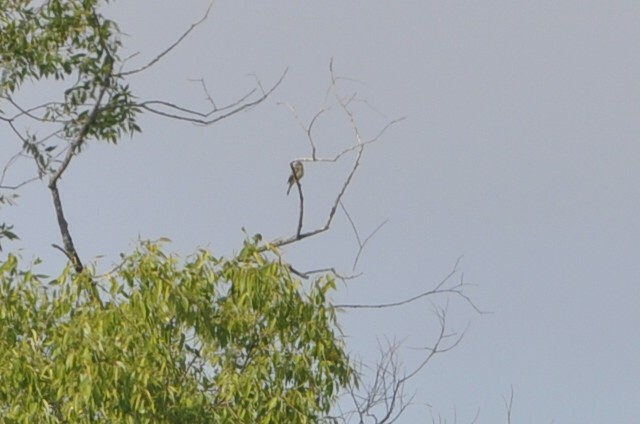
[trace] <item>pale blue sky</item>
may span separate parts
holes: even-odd
[[[92,145],[72,165],[60,186],[76,244],[83,259],[105,255],[99,264],[109,266],[121,251],[129,251],[136,238],[171,237],[176,251],[187,253],[203,245],[222,255],[238,250],[244,237],[240,227],[272,238],[293,232],[297,211],[295,198],[285,196],[289,160],[310,154],[304,135],[281,102],[291,102],[307,120],[321,107],[329,78],[328,63],[333,56],[338,74],[361,81],[345,85],[346,92],[356,91],[385,115],[363,112],[360,128],[372,136],[391,118],[409,116],[369,149],[345,203],[363,232],[370,231],[388,217],[389,222],[372,240],[360,260],[361,277],[339,288],[336,302],[381,302],[399,300],[429,288],[447,274],[459,256],[473,300],[490,315],[479,315],[454,298],[449,305],[450,322],[459,332],[469,326],[460,346],[437,359],[407,386],[417,396],[400,423],[430,422],[429,413],[469,423],[480,408],[477,423],[504,422],[503,396],[514,386],[513,423],[636,423],[640,414],[640,221],[640,3],[632,1],[326,1],[320,2],[285,0],[265,2],[216,1],[210,17],[181,47],[133,85],[141,97],[154,97],[205,107],[201,91],[189,78],[204,78],[216,99],[231,101],[254,85],[253,72],[269,85],[288,67],[288,75],[273,97],[251,111],[205,129],[145,116],[142,135],[116,146]],[[141,51],[132,66],[151,58],[203,14],[208,2],[158,0],[151,2],[118,2],[108,12],[120,22],[131,52]],[[405,342],[402,355],[408,368],[417,362],[435,322],[428,301],[390,312],[349,312],[341,317],[352,351],[370,360],[375,358],[376,337],[397,337]],[[42,256],[52,265],[64,260],[48,246],[59,239],[48,191],[36,183],[23,190],[19,206],[3,210],[3,219],[16,224],[25,256]],[[285,250],[288,258],[301,269],[333,265],[347,273],[357,249],[345,217],[340,214],[331,233]],[[304,187],[309,202],[308,225],[317,226],[347,164],[308,166]],[[328,154],[352,142],[351,133],[338,113],[318,127],[319,146]],[[5,140],[0,154],[7,155],[18,147]]]

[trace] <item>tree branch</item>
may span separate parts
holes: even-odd
[[[391,126],[405,119],[404,117],[390,121],[378,133],[375,137],[369,140],[363,140],[353,112],[350,108],[350,104],[357,99],[355,94],[347,97],[341,97],[336,82],[343,78],[336,77],[333,67],[333,59],[330,64],[331,83],[328,91],[333,93],[336,100],[335,105],[324,108],[314,115],[308,126],[303,125],[294,107],[286,103],[281,103],[288,107],[293,114],[296,121],[306,133],[311,146],[312,158],[303,158],[297,159],[303,162],[336,162],[343,156],[351,152],[355,152],[355,159],[338,192],[331,206],[325,224],[310,231],[302,232],[300,225],[297,231],[291,236],[274,240],[271,245],[280,247],[297,242],[306,238],[315,236],[328,230],[331,226],[338,207],[350,184],[360,164],[366,146],[377,141]],[[320,117],[335,106],[340,107],[351,125],[356,142],[332,157],[324,158],[318,157],[316,144],[313,138],[312,129]],[[300,223],[303,210],[301,207],[298,217]]]
[[[139,103],[136,106],[160,116],[201,125],[210,125],[243,111],[250,109],[261,103],[271,95],[283,81],[286,75],[288,70],[284,70],[277,82],[267,91],[254,101],[242,103],[257,91],[255,89],[251,91],[232,104],[219,108],[216,107],[212,100],[213,108],[207,112],[202,112],[181,106],[162,100],[152,100]],[[166,108],[168,112],[155,107],[160,106]],[[208,119],[211,116],[218,113],[222,113],[215,117]],[[225,113],[220,112],[228,111]]]
[[[448,275],[443,278],[434,288],[423,292],[409,298],[394,302],[377,304],[341,304],[333,305],[337,308],[346,309],[380,309],[397,307],[408,304],[429,296],[445,294],[453,294],[462,298],[477,312],[481,314],[488,313],[479,309],[470,298],[464,292],[464,288],[470,284],[464,283],[464,276],[462,273],[459,283],[447,288],[443,286],[455,275],[459,273],[458,266],[462,258],[460,257],[456,262],[453,268]]]
[[[513,386],[511,386],[509,399],[507,401],[507,398],[503,397],[503,400],[505,405],[506,413],[506,420],[507,424],[511,424],[511,419],[513,406],[514,396],[514,391]]]
[[[429,352],[418,365],[410,372],[401,376],[401,367],[398,357],[399,343],[388,343],[386,348],[379,347],[380,359],[375,366],[375,375],[372,383],[368,384],[363,390],[364,394],[360,395],[355,387],[350,388],[349,395],[354,403],[355,411],[350,413],[359,416],[359,424],[370,418],[375,424],[390,424],[396,422],[405,410],[412,404],[413,396],[407,399],[404,390],[406,383],[417,375],[436,355],[450,351],[458,345],[464,336],[464,332],[459,335],[452,333],[447,333],[447,327],[446,320],[447,310],[442,308],[434,309],[440,325],[440,330],[432,347],[421,348]],[[445,344],[451,337],[456,337],[452,342]]]
[[[340,202],[340,206],[347,218],[351,226],[357,241],[359,247],[358,252],[355,259],[353,264],[352,271],[355,271],[359,258],[365,246],[368,242],[388,221],[388,219],[385,220],[375,228],[369,236],[363,241],[361,239],[355,223],[348,212],[343,202]]]
[[[213,1],[211,1],[206,11],[202,17],[197,21],[190,26],[180,37],[148,63],[144,65],[139,68],[135,69],[129,71],[121,72],[115,75],[117,77],[124,77],[130,75],[136,74],[144,71],[149,68],[153,66],[180,44],[190,33],[207,19],[210,12],[213,6]]]
[[[90,127],[94,122],[100,110],[101,106],[102,100],[107,90],[107,86],[105,83],[102,87],[97,98],[96,103],[87,118],[80,130],[76,138],[71,144],[62,162],[56,171],[51,175],[48,186],[52,194],[54,206],[58,223],[62,238],[64,249],[71,260],[76,272],[81,273],[84,267],[80,259],[72,239],[64,213],[57,184],[81,145],[84,141]]]

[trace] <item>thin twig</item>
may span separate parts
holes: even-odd
[[[407,400],[404,391],[406,383],[417,375],[436,355],[450,351],[459,345],[465,333],[458,335],[454,333],[447,333],[446,308],[436,308],[435,310],[440,326],[440,330],[433,345],[421,349],[429,352],[421,362],[407,374],[401,375],[398,353],[399,345],[396,341],[391,343],[387,341],[387,348],[378,347],[381,353],[380,361],[375,365],[375,372],[373,380],[364,390],[364,395],[357,394],[355,388],[351,388],[350,395],[354,403],[356,415],[360,418],[360,423],[364,423],[365,418],[371,418],[377,424],[390,424],[396,421],[412,403],[413,396]],[[382,406],[382,413],[380,417],[374,410]],[[454,341],[444,344],[452,337],[456,337]]]
[[[461,257],[457,259],[452,270],[437,284],[435,288],[425,291],[409,298],[394,302],[375,304],[343,304],[333,305],[337,308],[344,309],[380,309],[397,307],[405,305],[426,297],[430,296],[446,294],[454,294],[461,297],[477,312],[481,314],[487,313],[478,308],[469,297],[465,294],[463,290],[466,285],[464,282],[462,274],[460,282],[453,286],[448,288],[442,288],[454,275],[458,273],[458,265],[462,258]]]
[[[304,205],[304,197],[300,181],[298,177],[295,168],[294,169],[295,164],[295,160],[290,163],[291,174],[296,185],[299,196],[299,215],[297,228],[296,233],[298,237],[301,233],[303,225]]]
[[[206,20],[213,5],[213,1],[211,1],[205,13],[202,18],[191,25],[178,39],[149,62],[139,68],[132,70],[119,73],[114,76],[118,77],[122,77],[142,72],[149,68],[153,66],[169,53],[183,41],[192,31]]]
[[[511,420],[513,405],[514,397],[514,393],[513,384],[510,389],[510,396],[508,400],[503,396],[503,400],[505,405],[507,416],[507,424],[511,424]]]
[[[307,271],[299,271],[289,264],[288,267],[291,272],[303,279],[308,279],[311,275],[316,274],[322,274],[331,273],[337,278],[343,281],[354,279],[359,277],[362,274],[350,275],[343,275],[338,273],[336,269],[332,267],[316,269]]]
[[[355,271],[357,264],[365,246],[370,239],[388,222],[388,219],[385,220],[377,226],[369,236],[363,241],[361,239],[355,223],[343,203],[344,202],[340,202],[341,208],[345,214],[351,226],[357,241],[359,247],[358,252],[355,259],[352,267],[352,271]]]
[[[230,105],[220,108],[215,108],[206,112],[201,112],[180,106],[166,101],[158,100],[154,100],[142,102],[135,105],[138,107],[160,116],[206,126],[213,124],[240,112],[248,110],[263,102],[274,92],[284,79],[288,70],[285,70],[276,83],[267,91],[253,102],[241,103],[255,92],[255,89],[246,94],[239,100]],[[219,113],[226,110],[230,110],[229,111],[210,119],[205,119],[214,114]],[[174,112],[167,112],[154,107],[160,105]]]

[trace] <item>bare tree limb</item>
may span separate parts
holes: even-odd
[[[39,180],[40,178],[36,176],[37,177],[32,177],[17,184],[13,185],[1,185],[0,183],[0,189],[13,190],[17,190],[26,185],[32,182]]]
[[[339,190],[331,206],[325,224],[310,231],[303,232],[299,229],[291,236],[274,240],[271,245],[281,247],[317,235],[326,231],[330,228],[339,205],[360,165],[362,156],[366,146],[377,141],[391,126],[403,120],[404,117],[390,121],[380,130],[376,136],[369,140],[363,140],[353,112],[350,108],[350,104],[358,99],[355,94],[345,97],[340,94],[337,83],[341,78],[336,76],[333,67],[333,59],[330,63],[331,82],[329,91],[333,93],[337,103],[333,106],[326,107],[316,113],[309,124],[305,126],[300,119],[295,108],[287,103],[283,103],[293,114],[296,121],[305,131],[310,142],[312,154],[311,158],[303,158],[297,159],[303,162],[336,162],[343,156],[351,152],[355,153],[354,161]],[[313,137],[312,130],[319,117],[333,108],[334,106],[340,108],[346,116],[351,126],[355,140],[354,144],[344,149],[335,156],[322,158],[317,156],[317,147]],[[298,222],[303,211],[299,211]]]
[[[456,262],[452,270],[437,284],[435,288],[428,290],[406,299],[400,300],[395,302],[375,304],[338,304],[333,306],[342,309],[380,309],[397,307],[411,303],[423,298],[430,296],[446,294],[453,294],[462,298],[477,312],[482,314],[486,313],[478,308],[474,303],[469,296],[464,293],[464,288],[469,285],[464,282],[464,275],[462,274],[459,282],[451,287],[445,287],[445,284],[455,275],[459,273],[458,266],[462,258],[460,257]]]
[[[330,273],[342,281],[354,279],[360,276],[362,274],[348,275],[343,275],[337,272],[335,268],[331,267],[312,270],[307,271],[303,272],[296,269],[293,266],[289,265],[289,270],[294,274],[304,279],[308,279],[312,275],[317,274],[321,274]]]
[[[49,119],[47,119],[43,116],[38,116],[33,113],[41,109],[45,109],[49,108],[53,106],[62,106],[62,103],[56,102],[49,102],[41,104],[27,108],[20,106],[12,97],[8,96],[0,96],[2,98],[8,101],[18,112],[11,117],[0,117],[0,120],[7,121],[7,122],[14,121],[21,117],[26,116],[36,121],[43,122],[53,122]]]
[[[73,242],[64,213],[57,184],[81,145],[84,141],[90,127],[94,122],[100,110],[102,101],[107,90],[108,86],[106,84],[102,86],[97,98],[96,103],[83,124],[75,140],[73,141],[60,165],[55,172],[51,175],[48,186],[52,194],[56,215],[64,246],[67,256],[71,258],[72,263],[76,272],[81,273],[84,268]]]
[[[236,114],[250,109],[261,103],[269,97],[278,87],[282,83],[287,73],[286,69],[281,75],[275,84],[273,84],[269,90],[263,93],[260,97],[255,100],[244,103],[256,90],[252,90],[233,103],[221,108],[217,108],[211,97],[207,94],[213,107],[210,111],[202,112],[180,106],[173,103],[161,100],[151,100],[138,103],[136,106],[157,115],[177,120],[207,126]],[[158,106],[168,109],[168,111],[161,110]],[[213,114],[220,114],[211,118]]]
[[[375,228],[371,234],[363,241],[361,239],[358,231],[354,222],[346,208],[343,202],[340,202],[340,205],[348,220],[351,226],[357,241],[359,247],[358,252],[355,259],[353,264],[352,271],[355,271],[359,258],[363,250],[367,243],[388,221],[388,219],[385,220]]]
[[[295,167],[295,161],[290,162],[291,175],[296,185],[299,196],[299,208],[298,223],[296,231],[296,235],[299,236],[301,233],[303,225],[304,207],[304,197],[300,181],[297,177],[297,173]]]
[[[298,114],[296,109],[288,103],[284,102],[277,104],[286,106],[293,115],[295,120],[302,129],[306,134],[310,144],[312,153],[311,158],[315,161],[319,161],[317,154],[317,147],[313,135],[313,129],[315,124],[318,120],[323,114],[332,110],[333,106],[325,107],[323,108],[315,114],[308,125],[305,125],[301,120]]]
[[[121,72],[115,75],[117,77],[122,77],[139,73],[144,71],[152,67],[181,43],[190,33],[207,19],[210,12],[213,6],[213,1],[211,1],[206,11],[202,17],[197,21],[190,26],[180,37],[148,63],[144,65],[139,68],[135,69],[129,71]]]
[[[364,385],[361,391],[352,386],[348,393],[354,405],[354,410],[346,413],[350,416],[356,416],[359,423],[363,424],[369,420],[377,424],[390,424],[396,422],[406,409],[412,404],[413,396],[409,397],[404,393],[406,383],[416,376],[435,356],[452,350],[460,343],[464,336],[464,332],[459,335],[455,333],[448,333],[446,319],[447,309],[435,307],[435,312],[440,325],[440,329],[432,346],[420,348],[428,352],[420,363],[407,374],[401,375],[401,365],[399,361],[399,342],[388,343],[386,348],[379,347],[380,358],[372,370],[374,374],[373,381]]]

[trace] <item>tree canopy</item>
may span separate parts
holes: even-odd
[[[242,423],[317,422],[330,409],[339,391],[353,380],[354,375],[337,330],[335,312],[325,298],[335,285],[332,278],[318,278],[307,292],[276,256],[270,259],[249,240],[236,258],[218,258],[202,251],[182,263],[175,257],[165,255],[157,243],[146,242],[109,274],[97,276],[89,269],[76,275],[70,267],[56,279],[49,282],[27,270],[20,270],[15,256],[10,255],[0,269],[0,367],[3,383],[0,387],[0,409],[6,422],[237,422]]]

